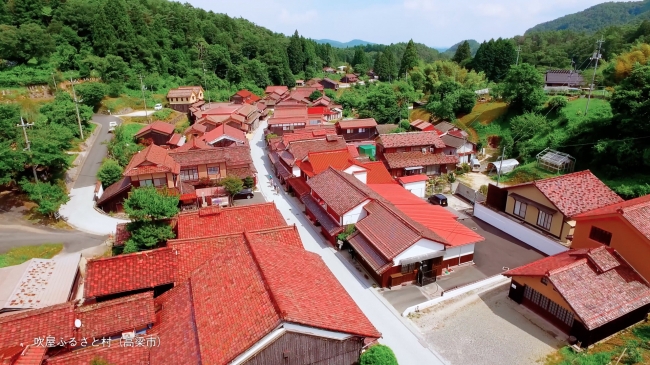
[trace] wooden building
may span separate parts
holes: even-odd
[[[356,119],[342,120],[336,123],[337,134],[341,135],[347,142],[356,141],[373,141],[378,136],[377,127],[377,123],[374,118],[367,118],[365,119]]]
[[[172,89],[168,92],[167,97],[168,102],[171,108],[177,111],[185,113],[189,112],[190,107],[191,105],[204,100],[204,89],[200,86],[185,86],[174,89]]]
[[[455,167],[458,162],[458,156],[444,154],[443,151],[446,146],[439,136],[437,132],[407,132],[403,133],[380,134],[376,139],[377,147],[377,152],[380,159],[385,162],[392,176],[396,177],[425,174],[428,175],[436,175],[444,173],[448,171],[455,171]]]

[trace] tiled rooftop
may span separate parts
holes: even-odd
[[[411,167],[450,164],[457,164],[459,160],[458,156],[452,155],[447,155],[440,153],[435,154],[431,153],[423,153],[419,151],[413,151],[409,152],[384,153],[384,157],[390,169]]]
[[[307,183],[318,196],[337,214],[341,216],[368,199],[368,191],[370,191],[360,180],[358,185],[346,177],[347,174],[338,171],[332,168],[328,169],[310,179]],[[349,176],[353,179],[357,178]]]
[[[88,338],[97,338],[106,337],[120,333],[126,329],[140,329],[155,322],[153,291],[143,293],[99,303],[82,306],[76,309],[77,318],[81,320],[82,326],[79,332],[80,336]]]
[[[643,235],[650,240],[650,195],[646,195],[638,198],[616,203],[599,208],[574,216],[575,220],[579,220],[585,218],[613,215],[620,215],[639,231]]]
[[[139,138],[150,131],[154,131],[171,136],[174,132],[175,127],[173,124],[167,123],[160,121],[156,121],[152,123],[145,126],[136,133],[134,137]]]
[[[378,143],[382,145],[386,148],[413,147],[420,146],[433,146],[436,148],[444,148],[445,145],[436,132],[409,132],[401,133],[383,134],[378,137]]]
[[[153,144],[152,144],[143,150],[136,153],[124,170],[124,176],[134,176],[144,174],[160,172],[172,172],[178,174],[180,171],[180,165],[171,158],[168,154],[168,150]]]

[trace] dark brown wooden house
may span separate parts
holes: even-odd
[[[378,136],[377,127],[377,123],[374,118],[368,118],[364,119],[358,119],[342,120],[336,123],[337,134],[343,136],[346,141],[359,141],[368,140],[372,141]]]
[[[152,123],[145,126],[139,131],[135,135],[136,140],[144,142],[146,144],[154,144],[158,146],[166,146],[174,134],[175,127],[171,124],[160,121],[156,121]]]

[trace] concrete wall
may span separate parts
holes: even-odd
[[[443,257],[443,261],[447,260],[461,256],[472,254],[474,253],[475,244],[470,244],[465,245],[461,246],[453,247],[448,247],[445,252],[445,254]]]
[[[602,246],[602,244],[589,238],[592,226],[602,229],[611,233],[612,235],[610,247],[615,249],[634,269],[648,281],[650,281],[650,262],[648,259],[650,256],[650,240],[641,234],[637,229],[633,227],[623,218],[619,214],[609,215],[610,216],[579,219],[577,222],[572,243],[571,248],[575,249],[586,248],[594,248]]]
[[[403,187],[418,197],[423,198],[425,197],[426,193],[426,181],[418,181],[420,182],[416,182],[403,184]]]
[[[474,190],[470,187],[462,183],[459,183],[454,193],[472,202],[484,202],[487,198],[483,195]]]
[[[346,213],[341,217],[341,225],[355,224],[356,223],[367,216],[367,212],[362,208],[371,200],[366,200]]]
[[[475,204],[474,209],[474,216],[482,220],[500,230],[518,239],[544,253],[548,255],[552,255],[569,250],[568,248],[558,243],[553,240],[538,233],[517,222],[490,209],[481,204]]]

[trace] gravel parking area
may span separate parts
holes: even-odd
[[[423,334],[427,343],[452,364],[494,365],[515,365],[540,363],[548,355],[562,346],[561,335],[555,328],[532,313],[507,298],[509,282],[478,293],[472,293],[447,301],[411,316],[411,319]]]

